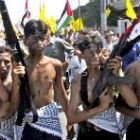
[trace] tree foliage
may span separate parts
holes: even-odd
[[[100,0],[88,0],[91,1],[84,6],[79,7],[81,8],[81,18],[82,16],[84,26],[89,27],[93,27],[94,24],[95,26],[95,24],[99,26],[100,26],[100,20],[101,22],[100,17]],[[73,11],[74,13],[74,18],[77,19],[79,17],[78,10],[79,9],[77,9]]]

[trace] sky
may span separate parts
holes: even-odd
[[[7,8],[8,8],[8,11],[11,19],[14,24],[20,21],[24,13],[25,3],[26,0],[5,0]],[[66,0],[42,0],[42,3],[45,2],[46,8],[46,15],[48,16],[52,16],[56,19],[59,19],[64,8]],[[29,9],[31,13],[31,18],[34,19],[38,19],[39,15],[40,5],[40,0],[29,0]],[[77,8],[78,6],[78,0],[69,0],[70,4],[72,10]],[[90,0],[80,0],[80,5],[85,5]]]

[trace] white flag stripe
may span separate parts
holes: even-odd
[[[67,12],[66,12],[61,19],[57,27],[57,30],[59,30],[64,22],[67,18],[68,17]]]

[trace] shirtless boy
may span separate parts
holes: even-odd
[[[72,81],[71,88],[71,96],[69,105],[68,110],[68,122],[71,124],[75,123],[82,122],[82,124],[80,124],[80,129],[77,140],[82,140],[83,138],[86,139],[91,140],[95,139],[96,140],[100,139],[115,140],[120,140],[119,135],[119,128],[117,123],[116,112],[114,106],[109,107],[110,102],[113,100],[112,88],[106,89],[103,91],[100,97],[100,103],[97,107],[93,108],[89,108],[93,98],[92,91],[96,83],[102,72],[101,66],[102,62],[101,63],[99,58],[98,51],[98,45],[96,41],[96,38],[91,39],[87,37],[85,37],[79,44],[79,48],[82,53],[84,59],[85,59],[87,66],[87,70],[83,73],[81,75],[77,75]],[[113,71],[114,75],[118,75],[121,62],[121,58],[116,56],[116,58],[112,59],[109,65],[108,65]],[[127,92],[122,92],[122,94],[126,101],[130,106],[136,106],[137,102],[137,100],[133,92],[125,93]],[[78,111],[78,107],[81,103],[83,106],[83,111]]]
[[[24,71],[24,67],[19,64],[13,64],[13,62],[11,50],[8,46],[0,46],[0,139],[13,139],[14,137],[14,130],[13,128],[15,120],[15,111],[17,110],[18,104],[18,96],[19,98],[18,88],[20,83],[18,77],[19,74],[24,74],[25,70]]]
[[[58,116],[58,112],[56,103],[54,101],[54,88],[56,88],[58,96],[59,103],[62,105],[63,109],[67,115],[67,107],[68,101],[66,93],[64,89],[63,81],[62,79],[63,73],[62,68],[62,64],[59,60],[48,57],[44,55],[44,48],[46,44],[47,39],[47,35],[48,29],[45,23],[39,20],[31,20],[25,25],[24,29],[25,37],[25,45],[28,47],[29,53],[25,60],[26,66],[29,82],[30,91],[33,99],[33,101],[37,109],[39,118],[37,122],[35,123],[27,123],[23,132],[23,140],[32,140],[30,139],[37,140],[41,139],[46,140],[61,140],[62,133],[61,131],[60,124]],[[30,117],[30,113],[28,113],[27,116]]]
[[[137,97],[138,101],[138,106],[134,107],[136,108],[126,105],[126,104],[124,100],[123,101],[121,96],[117,99],[116,109],[120,112],[125,116],[121,116],[120,121],[122,127],[122,131],[123,129],[127,129],[126,134],[126,140],[138,140],[140,139],[140,135],[139,131],[140,127],[140,59],[139,61],[131,63],[128,67],[125,72],[125,75],[132,75],[135,80],[135,83],[129,87],[131,87],[131,89],[131,90],[127,88],[126,86],[125,88],[125,92],[129,94],[129,93],[132,90]]]

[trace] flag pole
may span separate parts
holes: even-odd
[[[81,18],[81,9],[80,4],[80,0],[78,0],[78,7],[79,19]],[[79,30],[80,28],[80,20],[79,22]]]
[[[41,11],[41,3],[42,5],[41,1],[42,0],[38,1],[40,2],[39,5],[39,14]]]
[[[106,0],[100,0],[100,5],[101,19],[101,34],[103,35],[105,30],[107,29],[107,23],[106,10]]]

